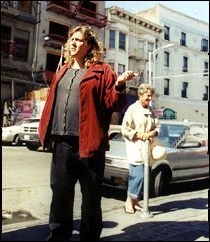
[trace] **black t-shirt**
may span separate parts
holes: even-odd
[[[52,129],[51,134],[54,135],[66,135],[79,136],[79,84],[82,78],[86,71],[86,69],[73,69],[69,68],[64,75],[60,81],[57,87],[56,100],[52,125]]]

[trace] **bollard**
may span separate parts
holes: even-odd
[[[141,216],[142,217],[146,218],[150,218],[154,216],[149,212],[149,140],[146,140],[145,143],[146,147],[145,152],[146,152],[144,166],[144,187],[143,200],[144,198],[143,212]]]

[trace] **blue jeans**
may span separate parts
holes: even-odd
[[[129,164],[129,174],[128,187],[128,191],[127,195],[131,198],[138,200],[140,199],[140,193],[143,185],[144,177],[144,166],[142,165],[135,165]]]

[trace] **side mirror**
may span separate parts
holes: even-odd
[[[201,143],[199,142],[188,142],[186,143],[182,143],[176,148],[196,148],[201,147]]]

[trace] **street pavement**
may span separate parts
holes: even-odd
[[[126,214],[123,209],[124,204],[126,197],[126,191],[122,192],[109,188],[103,189],[102,194],[103,229],[101,236],[101,241],[209,241],[208,204],[208,186],[198,182],[189,182],[184,185],[180,184],[177,192],[174,185],[170,187],[170,193],[166,196],[162,196],[149,199],[149,210],[153,217],[143,217],[144,213],[136,211],[136,214]],[[49,210],[51,198],[51,191],[49,185],[51,154],[40,151],[34,152],[28,151],[26,147],[3,147],[2,158],[2,209],[4,216],[9,215],[13,212],[21,212],[22,219],[15,217],[8,223],[4,222],[9,219],[3,219],[2,232],[1,241],[46,241],[47,237],[50,233],[48,225]],[[74,229],[71,241],[79,241],[79,231],[81,212],[81,195],[79,183],[77,182],[75,192],[74,217]],[[23,218],[27,215],[30,215],[29,220]],[[190,189],[196,184],[196,189]],[[143,200],[139,203],[143,206]],[[186,189],[182,189],[185,185]]]
[[[144,213],[136,211],[136,214],[126,214],[123,209],[124,201],[119,204],[113,210],[106,210],[105,204],[102,202],[103,220],[104,228],[101,235],[101,241],[209,241],[208,205],[208,189],[203,190],[170,195],[149,199],[149,214],[154,217],[142,217]],[[49,232],[48,222],[46,218],[30,221],[3,225],[2,241],[46,241]],[[80,214],[74,216],[74,229],[71,241],[79,241],[79,236]]]

